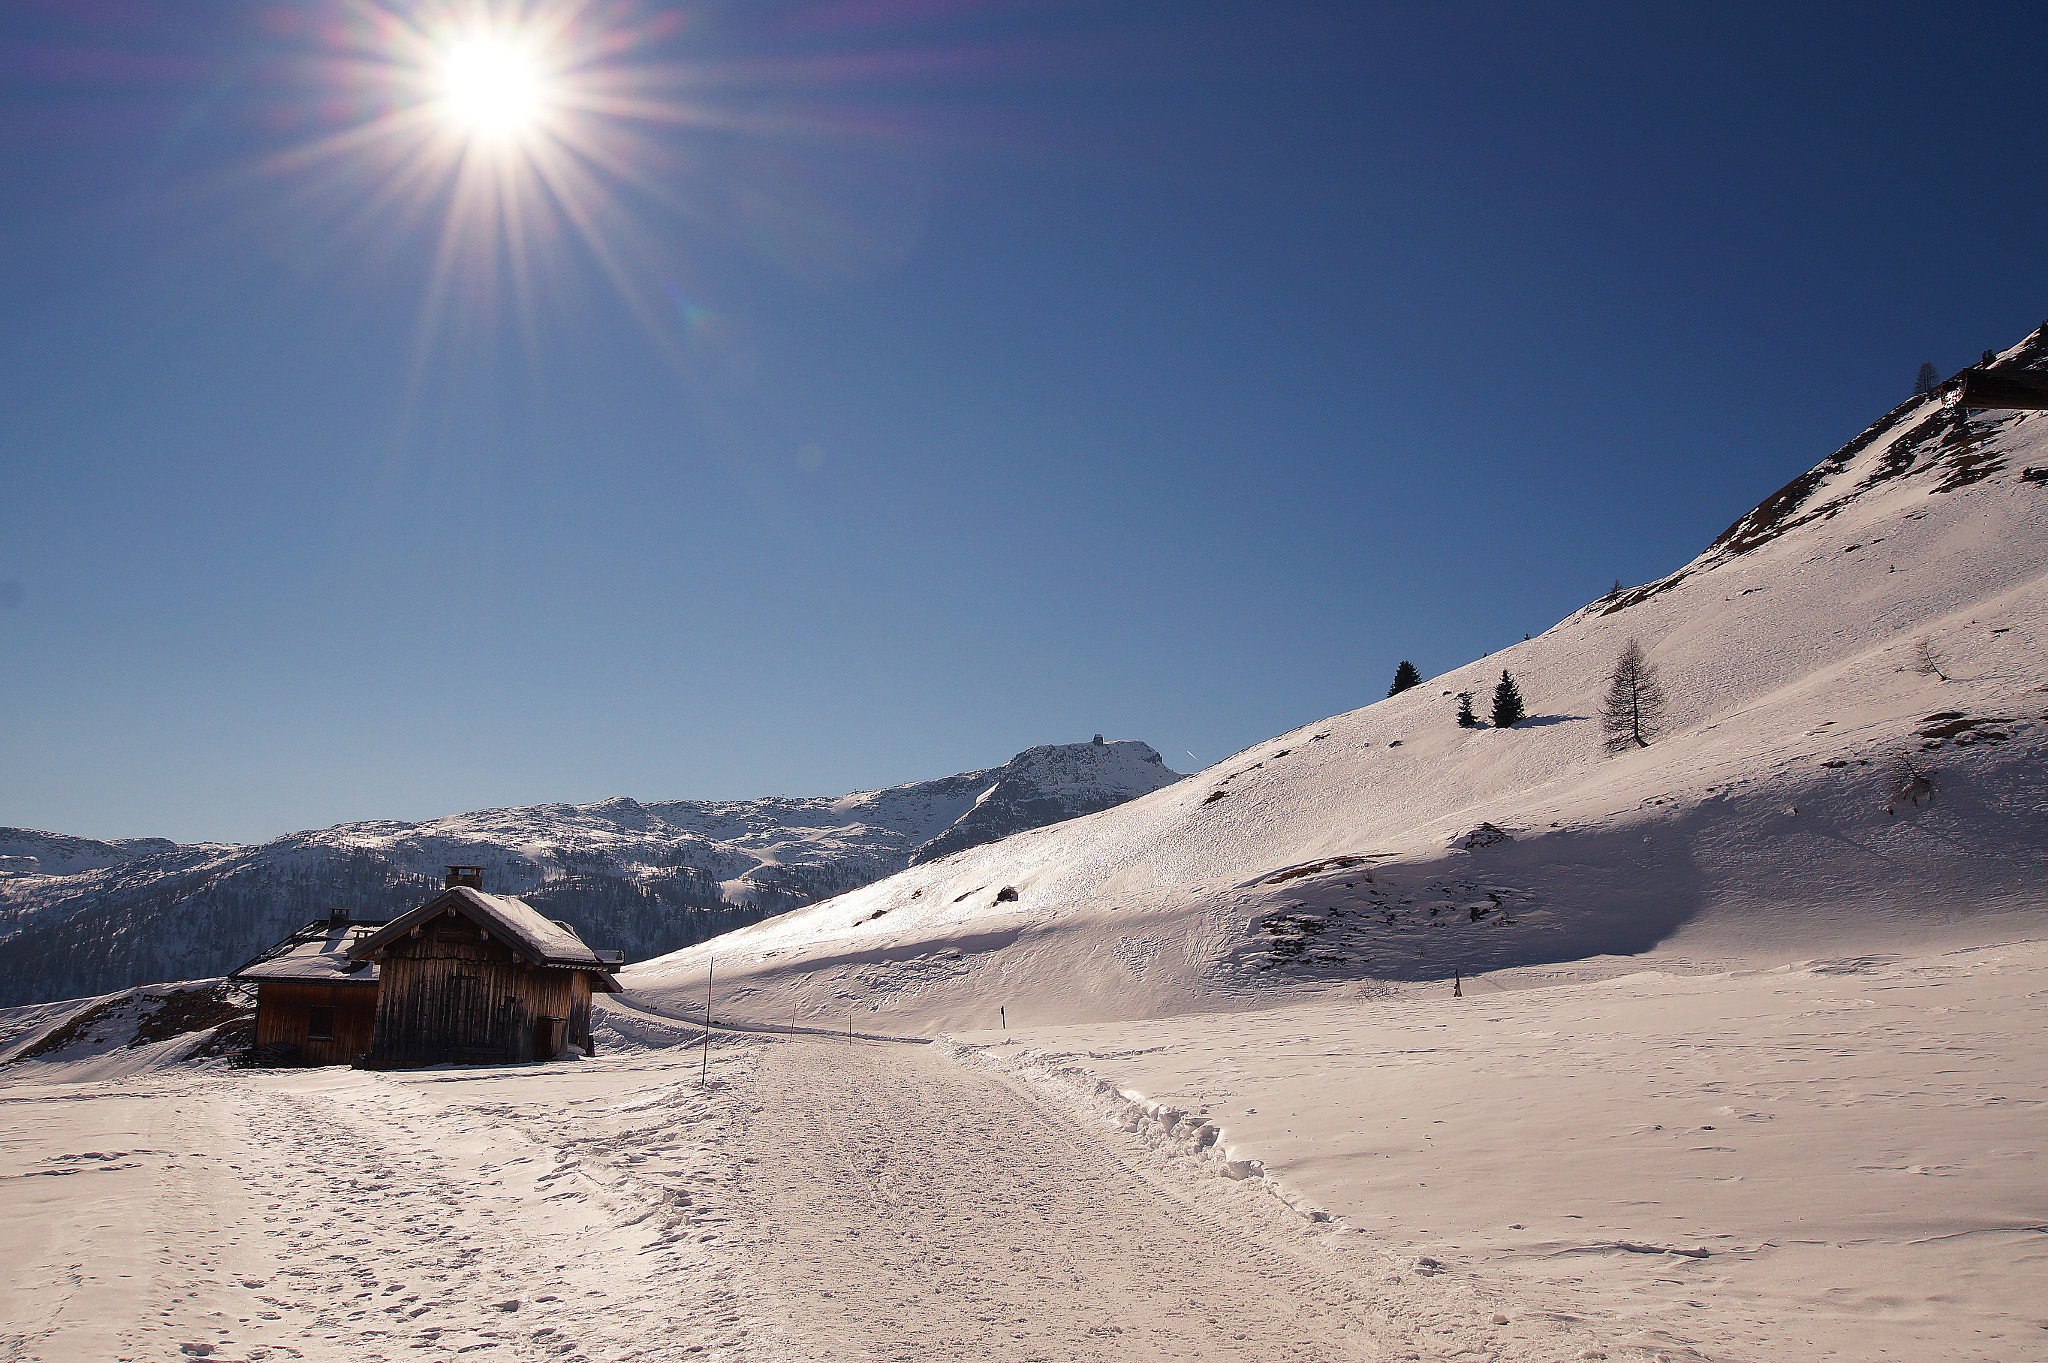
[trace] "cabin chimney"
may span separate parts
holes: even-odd
[[[350,921],[351,913],[350,909],[346,907],[332,907],[330,911],[330,924],[337,925],[345,924]]]
[[[449,865],[445,867],[446,873],[444,888],[467,887],[481,891],[483,868],[479,866],[467,866]]]

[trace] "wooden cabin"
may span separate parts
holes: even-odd
[[[371,1048],[380,972],[374,962],[348,957],[346,948],[384,926],[384,922],[353,921],[347,909],[334,909],[327,919],[313,921],[228,976],[256,987],[255,1047],[281,1062],[323,1065],[351,1063]]]
[[[598,957],[568,924],[550,920],[517,897],[484,893],[480,867],[449,867],[445,891],[421,906],[350,942],[344,953],[352,961],[376,965],[378,976],[373,1034],[361,1064],[367,1068],[394,1068],[443,1063],[511,1063],[547,1060],[569,1048],[591,1055],[590,999],[593,992],[615,992],[619,953]]]

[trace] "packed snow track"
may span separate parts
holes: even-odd
[[[746,1177],[763,1215],[759,1256],[801,1357],[1029,1363],[1033,1360],[1328,1360],[1381,1358],[1378,1325],[1364,1293],[1215,1222],[1153,1185],[1065,1115],[1054,1115],[996,1077],[964,1069],[932,1047],[845,1046],[823,1041],[778,1048],[763,1058]]]
[[[1013,1079],[957,1062],[946,1048],[814,1037],[717,1036],[708,1059],[675,1027],[670,1043],[570,1064],[406,1071],[170,1069],[42,1083],[13,1080],[0,1094],[1,1230],[16,1249],[0,1301],[0,1357],[12,1363],[298,1360],[692,1360],[1332,1360],[1448,1356],[1466,1342],[1499,1359],[1577,1358],[1553,1328],[1526,1339],[1464,1287],[1419,1298],[1363,1277],[1319,1248],[1332,1234],[1260,1193],[1166,1167],[1112,1128],[1092,1129]],[[642,1033],[665,1023],[620,1015]]]

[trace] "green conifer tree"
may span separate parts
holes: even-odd
[[[1524,703],[1518,688],[1510,674],[1504,669],[1500,681],[1496,686],[1493,697],[1492,722],[1496,728],[1510,727],[1526,715]]]
[[[1418,685],[1422,679],[1419,671],[1412,662],[1403,660],[1398,666],[1387,696],[1394,695]]]

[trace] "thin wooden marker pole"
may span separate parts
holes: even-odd
[[[707,980],[706,1013],[702,1064],[700,1072],[700,1087],[708,1087],[708,1058],[711,1035],[713,974],[715,967],[715,957],[707,957]]]
[[[1006,1034],[1007,1030],[1006,1007],[999,1004],[999,1016],[1001,1020],[1002,1030]]]
[[[848,1045],[851,1046],[853,1039],[853,1014],[851,1009],[848,1010],[848,1026],[847,1035]]]

